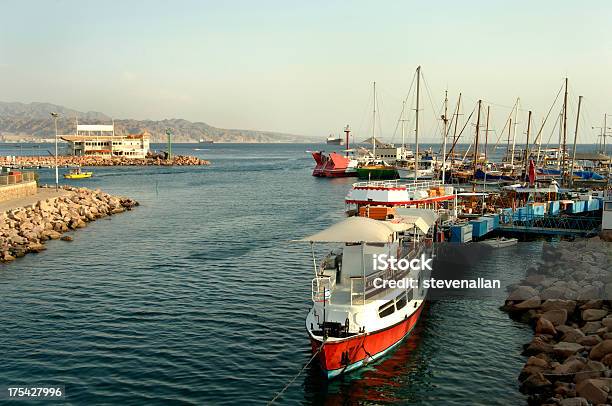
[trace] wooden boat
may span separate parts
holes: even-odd
[[[71,169],[70,173],[66,174],[63,175],[65,179],[80,179],[91,178],[93,174],[94,173],[90,171],[82,172],[81,168]]]
[[[515,245],[518,243],[518,239],[514,238],[510,238],[500,237],[502,238],[484,240],[481,243],[489,246],[493,248],[502,248]]]

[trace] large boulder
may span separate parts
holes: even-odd
[[[567,311],[564,309],[558,309],[556,310],[550,310],[544,313],[543,313],[541,317],[545,319],[550,321],[554,326],[557,326],[565,324],[567,320]]]
[[[577,329],[572,329],[568,331],[562,336],[561,341],[576,343],[580,339],[584,337],[585,337],[585,335],[581,330]]]
[[[553,353],[559,357],[566,358],[579,352],[584,350],[584,346],[576,343],[564,342],[560,342],[553,346]]]
[[[600,320],[606,316],[607,316],[608,312],[607,310],[603,309],[590,308],[585,310],[582,313],[582,319],[585,321],[595,321]]]
[[[528,377],[522,384],[522,389],[528,392],[538,392],[552,385],[550,381],[544,377],[544,376],[540,371]]]
[[[556,299],[548,299],[541,305],[541,309],[545,312],[550,310],[554,310],[565,309],[568,314],[572,314],[576,307],[576,302],[572,300]]]
[[[589,404],[587,400],[585,398],[581,397],[571,397],[573,398],[568,398],[562,399],[559,403],[560,406],[588,406]]]
[[[507,300],[514,301],[523,301],[531,298],[538,295],[537,290],[530,286],[526,286],[522,285],[524,286],[519,286],[508,296]]]
[[[556,331],[552,322],[542,317],[540,317],[537,322],[536,324],[535,331],[537,334],[542,334],[555,335]]]
[[[589,335],[580,338],[575,341],[577,343],[584,346],[591,347],[592,347],[602,342],[602,338],[597,335]]]
[[[608,394],[605,381],[598,379],[587,379],[580,382],[576,387],[576,391],[579,396],[583,397],[589,401],[594,404],[602,404],[606,403]]]
[[[596,345],[592,348],[589,354],[589,358],[595,360],[599,360],[603,358],[606,354],[612,353],[612,339],[607,339]]]
[[[585,334],[595,334],[602,326],[601,322],[597,321],[593,321],[591,322],[586,322],[584,326],[580,328]]]
[[[516,311],[524,311],[532,309],[536,309],[540,307],[540,303],[541,303],[540,297],[536,295],[536,296],[521,302],[512,306],[512,309]]]
[[[551,286],[551,287],[544,289],[540,294],[541,300],[558,299],[564,299],[565,297],[566,288],[565,287],[555,286]]]
[[[541,336],[534,337],[525,350],[525,355],[534,355],[542,353],[551,353],[554,347]]]

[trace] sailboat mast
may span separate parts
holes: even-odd
[[[442,184],[445,184],[445,178],[446,156],[447,141],[448,121],[447,115],[448,103],[448,92],[446,89],[445,93],[444,108],[444,114],[442,118],[443,122],[443,148],[442,171]]]
[[[373,82],[373,117],[372,138],[372,147],[373,151],[374,159],[376,159],[376,141],[375,137],[376,117],[376,82]]]
[[[402,101],[402,119],[401,117],[402,127],[401,129],[402,133],[402,155],[405,147],[405,114],[406,102],[404,101],[406,100]]]
[[[461,99],[462,95],[460,92],[457,104],[456,113],[454,114],[455,124],[454,122],[453,139],[453,143],[449,154],[451,157],[451,169],[453,162],[455,153],[454,152],[455,145],[456,141],[457,133],[458,120],[461,104]]]
[[[474,176],[476,176],[478,157],[479,134],[480,123],[481,109],[482,100],[478,100],[478,110],[477,114],[476,131],[474,145],[474,149],[473,170]]]
[[[417,67],[416,98],[416,106],[415,129],[415,174],[414,178],[416,183],[418,178],[419,158],[419,145],[418,141],[419,119],[419,110],[420,88],[420,71],[421,67],[419,66]]]
[[[584,96],[579,96],[577,114],[575,127],[575,131],[573,143],[573,152],[570,171],[570,181],[573,186],[573,178],[574,164],[576,157],[576,148],[578,132],[581,105],[582,97]]]
[[[566,146],[567,138],[567,113],[568,105],[567,107],[568,97],[568,78],[565,78],[565,90],[564,94],[563,115],[563,130],[562,149],[561,154],[562,152],[562,162],[561,169],[562,183],[565,184],[566,159],[565,158],[566,150],[567,144]]]
[[[520,104],[520,98],[517,98],[515,113],[514,120],[514,124],[512,141],[511,160],[511,166],[513,166],[514,160],[516,141],[517,123],[517,117]]]
[[[346,153],[345,155],[348,159],[349,155],[349,151],[350,147],[349,140],[350,128],[348,124],[347,124],[344,131],[346,140],[345,142],[346,148]]]
[[[484,162],[486,165],[487,159],[488,137],[489,125],[490,109],[490,105],[487,106],[486,125],[485,137],[484,154]]]
[[[526,144],[525,148],[524,159],[525,173],[527,176],[529,167],[528,161],[529,157],[529,145],[530,137],[531,121],[532,113],[531,109],[528,113],[527,134]]]

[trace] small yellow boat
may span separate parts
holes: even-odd
[[[93,173],[93,172],[89,171],[85,172],[81,171],[81,168],[71,169],[70,173],[62,175],[67,179],[83,179],[92,177]]]

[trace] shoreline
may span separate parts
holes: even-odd
[[[58,156],[58,166],[64,167],[71,166],[89,167],[114,166],[207,166],[211,164],[210,161],[193,156],[177,155],[169,160],[158,157],[142,158],[111,157],[89,156]],[[50,155],[48,156],[30,156],[0,157],[0,166],[15,166],[25,168],[55,167],[55,157]]]
[[[520,390],[529,396],[529,404],[545,405],[578,405],[612,403],[612,276],[610,272],[612,244],[598,237],[574,242],[561,242],[556,245],[544,244],[542,257],[534,266],[527,270],[525,277],[518,283],[509,287],[510,293],[501,309],[509,313],[512,319],[528,324],[535,330],[532,341],[524,345],[522,355],[529,356],[518,378]]]
[[[48,198],[34,199],[34,203],[24,206],[9,209],[0,213],[0,263],[8,263],[29,253],[36,253],[46,250],[45,241],[60,239],[71,242],[72,237],[63,235],[64,233],[85,227],[88,223],[104,217],[128,211],[140,204],[136,201],[126,197],[114,196],[98,190],[63,186],[58,196]]]

